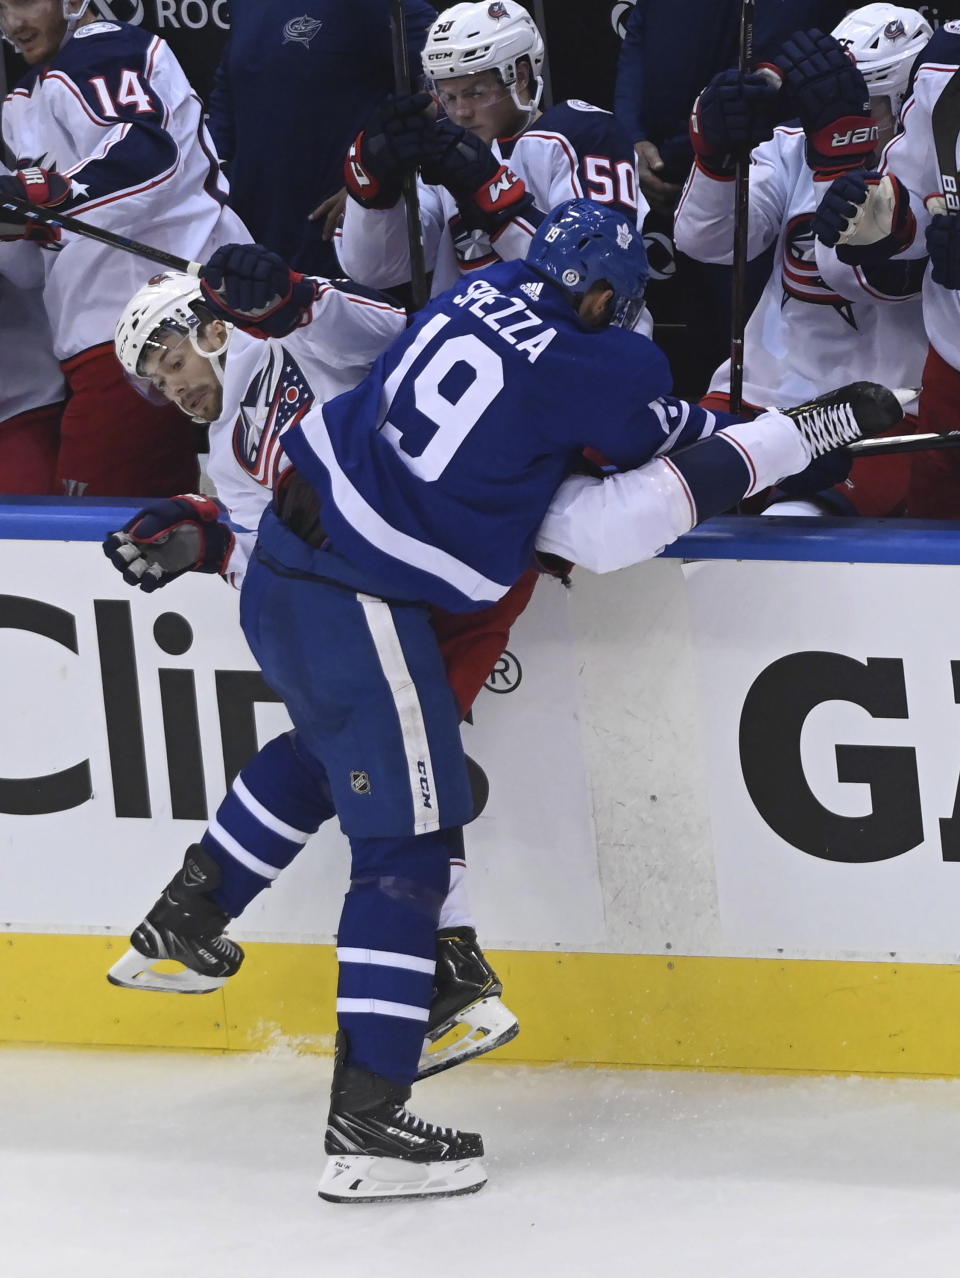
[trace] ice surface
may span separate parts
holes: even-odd
[[[467,1066],[418,1087],[415,1109],[429,1119],[483,1131],[490,1182],[480,1194],[457,1200],[369,1207],[328,1205],[315,1197],[330,1061],[279,1053],[245,1056],[4,1048],[0,1053],[0,1276],[6,1278],[94,1278],[127,1274],[142,1278],[316,1278],[615,1278],[904,1278],[957,1278],[960,1269],[960,1083],[910,1080],[829,1079]]]

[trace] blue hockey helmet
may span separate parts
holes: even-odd
[[[585,295],[596,282],[604,281],[614,291],[612,324],[629,330],[633,327],[642,309],[644,293],[649,274],[649,266],[641,233],[624,215],[589,199],[579,198],[564,202],[553,209],[537,230],[526,257],[527,265],[561,288],[576,309]]]

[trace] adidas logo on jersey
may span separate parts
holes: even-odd
[[[529,297],[534,300],[539,300],[543,287],[543,283],[539,282],[533,283],[527,282],[520,285],[520,291],[524,292]]]

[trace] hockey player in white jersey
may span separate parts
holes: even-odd
[[[219,243],[249,240],[241,221],[225,206],[226,190],[202,116],[202,106],[165,41],[138,26],[97,20],[86,0],[0,0],[0,33],[15,46],[30,66],[27,75],[9,92],[2,114],[3,139],[15,158],[16,176],[0,176],[0,200],[25,197],[191,260],[206,260]],[[196,430],[167,405],[158,408],[136,395],[125,382],[112,352],[115,319],[131,295],[152,274],[149,264],[88,239],[65,234],[59,253],[42,255],[46,274],[44,297],[56,353],[73,392],[64,416],[54,482],[58,491],[81,494],[162,496],[196,486]],[[37,254],[37,247],[26,243],[21,252]]]
[[[43,267],[39,254],[23,254],[21,246],[5,241],[8,233],[19,240],[23,228],[16,224],[5,224],[0,213],[0,494],[50,494],[49,482],[59,445],[60,424],[66,389],[60,366],[53,352],[51,335],[42,299]],[[43,228],[36,229],[42,241],[56,241],[56,233]],[[10,173],[1,163],[0,173]]]
[[[888,145],[877,169],[863,168],[835,181],[823,198],[814,228],[818,239],[818,256],[856,270],[915,272],[922,277],[922,312],[928,346],[922,376],[918,429],[925,434],[960,429],[960,217],[957,199],[957,151],[960,132],[960,22],[950,20],[937,30],[921,55],[902,114],[903,132]],[[931,450],[913,454],[907,510],[914,517],[954,518],[960,515],[960,464],[952,452]]]
[[[839,366],[848,376],[918,387],[926,348],[920,312],[918,271],[881,263],[873,269],[824,260],[812,232],[818,205],[834,176],[865,162],[892,136],[913,63],[932,34],[928,23],[914,10],[880,2],[849,13],[829,36],[799,32],[785,46],[776,69],[784,84],[779,93],[763,73],[722,72],[699,95],[691,120],[691,137],[698,156],[677,210],[675,232],[678,249],[698,260],[728,264],[732,259],[735,188],[732,160],[745,145],[751,146],[748,256],[753,259],[775,242],[774,268],[745,330],[743,399],[750,409],[814,396],[829,387]],[[822,500],[863,515],[902,513],[909,467],[902,457],[857,462],[848,483]],[[721,409],[729,404],[730,360],[716,370],[703,403]],[[787,93],[800,116],[798,123],[769,128],[770,104]]]
[[[576,99],[540,111],[544,42],[531,16],[514,0],[460,3],[442,12],[430,31],[422,53],[423,75],[447,118],[439,120],[427,94],[388,100],[352,145],[345,169],[349,198],[337,250],[346,273],[380,288],[392,288],[411,279],[404,203],[400,200],[400,178],[409,165],[418,164],[422,238],[434,296],[455,284],[461,274],[479,270],[496,261],[524,257],[541,215],[564,201],[585,196],[625,215],[640,228],[648,207],[638,190],[635,156],[630,138],[613,115]]]
[[[117,325],[116,352],[127,374],[146,389],[145,366],[155,356],[154,389],[196,420],[210,423],[209,471],[224,509],[212,500],[186,495],[148,507],[131,522],[131,530],[108,542],[127,579],[146,589],[165,584],[182,572],[180,555],[195,570],[217,572],[239,589],[262,515],[289,464],[282,450],[282,437],[306,412],[358,384],[376,358],[405,327],[406,314],[383,296],[350,282],[296,277],[282,317],[251,334],[211,318],[196,278],[169,272],[150,281],[130,301]],[[133,948],[114,968],[109,979],[128,988],[192,993],[213,991],[240,968],[244,953],[223,931],[288,866],[320,824],[335,815],[328,788],[315,775],[294,731],[272,740],[241,770],[210,826],[132,938]],[[519,1022],[498,998],[503,988],[479,947],[466,893],[463,848],[451,861],[450,887],[438,923],[437,987],[427,1024],[421,1078],[501,1046],[516,1034]],[[476,660],[489,661],[483,644],[487,631],[477,627],[482,650],[476,659],[461,632],[448,658],[451,682],[465,712],[489,668],[476,669]],[[154,971],[154,962],[177,957],[187,970],[173,975]],[[146,557],[129,555],[137,539],[148,539],[155,557],[149,571]],[[292,313],[303,322],[281,337],[271,337]],[[473,780],[482,788],[483,776],[476,768]]]

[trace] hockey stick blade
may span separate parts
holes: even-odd
[[[144,258],[166,268],[199,277],[202,265],[99,227],[66,214],[56,214],[26,200],[10,199],[0,202],[0,211],[14,213],[30,222],[45,225],[97,241],[109,247]]]
[[[107,974],[108,982],[118,987],[149,992],[188,994],[202,994],[212,992],[222,987],[228,978],[205,977],[184,967],[183,972],[163,973],[154,970],[152,964],[157,961],[144,956],[131,947],[125,955],[112,966]]]

